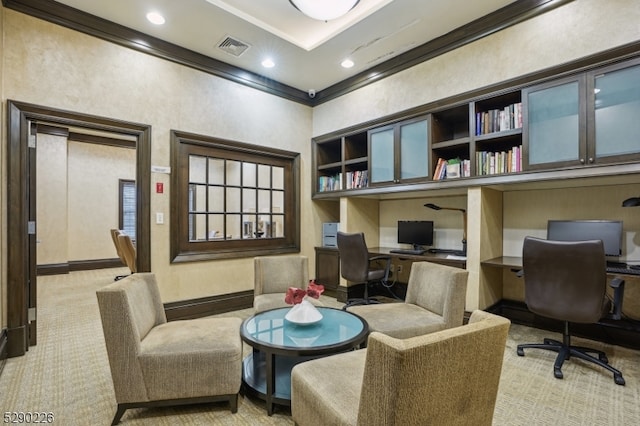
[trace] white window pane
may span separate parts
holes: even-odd
[[[241,162],[237,161],[227,160],[226,163],[226,171],[227,185],[240,186],[241,166]]]
[[[206,183],[206,159],[205,157],[190,155],[189,158],[189,181],[192,183]]]
[[[257,165],[254,163],[243,162],[243,171],[242,186],[249,187],[256,187],[256,181]]]

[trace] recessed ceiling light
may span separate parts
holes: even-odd
[[[267,58],[263,60],[261,64],[262,64],[263,67],[267,68],[271,68],[275,66],[275,64],[273,60],[269,58]]]
[[[152,23],[156,25],[161,25],[165,23],[165,19],[160,13],[156,12],[148,12],[146,16],[148,20]]]
[[[342,61],[341,66],[345,68],[350,68],[354,66],[354,62],[353,61],[349,59],[346,59]]]

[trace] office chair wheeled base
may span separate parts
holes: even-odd
[[[621,372],[608,364],[608,359],[605,353],[599,350],[580,346],[570,346],[570,336],[568,333],[568,324],[565,324],[565,332],[563,335],[563,342],[547,338],[543,339],[543,343],[539,344],[521,344],[517,346],[517,354],[524,357],[524,348],[534,348],[554,351],[558,353],[554,365],[554,376],[559,379],[563,379],[563,374],[561,370],[564,361],[569,359],[573,356],[598,365],[613,373],[615,383],[619,385],[625,385],[625,381]],[[597,355],[597,357],[590,355],[590,353]]]

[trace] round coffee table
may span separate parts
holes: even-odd
[[[291,369],[298,363],[324,356],[352,350],[365,341],[368,335],[368,325],[364,319],[347,311],[326,307],[317,307],[324,317],[319,322],[307,325],[297,325],[284,319],[290,308],[282,308],[261,312],[245,320],[242,324],[240,332],[242,340],[251,346],[254,351],[243,360],[243,383],[245,390],[265,400],[268,415],[272,415],[274,404],[290,406],[291,401]]]

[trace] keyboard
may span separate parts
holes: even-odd
[[[611,266],[607,266],[606,268],[606,272],[612,274],[638,275],[640,275],[640,269],[631,268],[629,267]]]
[[[391,253],[397,254],[414,255],[420,255],[424,254],[426,250],[420,249],[393,249],[388,251]]]

